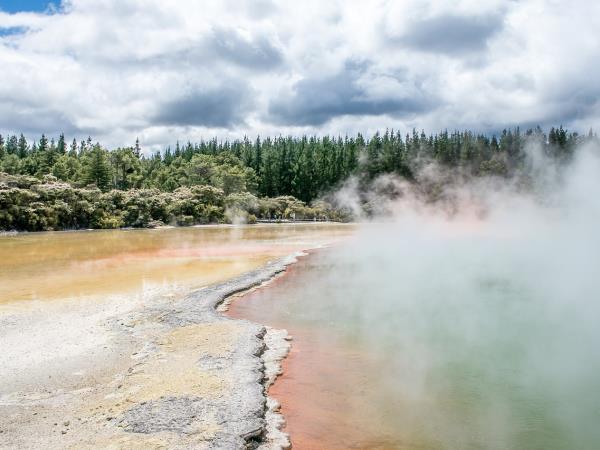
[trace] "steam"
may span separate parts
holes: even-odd
[[[364,222],[353,241],[328,253],[319,264],[328,274],[306,288],[305,296],[316,295],[336,311],[335,323],[343,327],[348,336],[367,344],[373,354],[383,357],[389,370],[378,380],[389,394],[375,400],[394,413],[389,426],[401,430],[410,442],[438,448],[597,448],[600,444],[600,376],[600,185],[600,150],[591,143],[578,149],[570,165],[559,168],[533,144],[527,149],[528,176],[511,179],[452,177],[432,164],[419,173],[424,189],[389,176],[373,181],[369,192],[359,192],[354,179],[336,194],[338,202],[361,216]],[[375,219],[366,220],[365,208]]]

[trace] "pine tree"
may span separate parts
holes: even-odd
[[[48,149],[48,140],[44,134],[42,134],[38,146],[38,151],[43,152],[47,151]]]
[[[139,158],[141,154],[141,149],[139,139],[140,138],[136,138],[135,144],[134,151],[135,156]]]
[[[57,144],[57,152],[61,155],[66,153],[66,146],[64,134],[61,133]]]
[[[45,154],[46,157],[44,163],[44,172],[50,171],[50,170],[60,155],[59,155],[57,147],[55,143],[54,139],[50,139],[50,144]]]
[[[8,137],[5,145],[7,154],[18,154],[18,140],[16,135],[11,135],[13,136]]]
[[[28,146],[27,141],[23,134],[21,134],[18,141],[17,148],[17,154],[20,158],[24,158],[27,156],[28,150]]]
[[[260,181],[259,190],[262,195],[269,196],[274,196],[277,190],[276,171],[276,166],[275,153],[273,148],[271,139],[267,138],[263,144],[264,157],[263,172]]]
[[[71,144],[69,152],[69,156],[74,157],[78,156],[77,155],[77,142],[75,138],[74,138]]]
[[[260,136],[258,136],[255,143],[254,150],[253,167],[255,172],[257,176],[260,176],[262,168],[262,147],[261,143]]]
[[[170,165],[173,161],[174,158],[170,146],[168,146],[168,147],[165,151],[163,160],[166,165]]]
[[[367,173],[369,178],[373,178],[381,172],[382,164],[381,166],[382,146],[383,148],[381,137],[377,131],[370,141],[367,147]]]
[[[253,167],[253,156],[252,145],[247,136],[244,136],[243,142],[242,155],[242,160],[243,164],[249,167]]]
[[[107,190],[111,182],[112,176],[106,150],[103,150],[98,144],[93,146],[88,155],[88,163],[86,169],[85,178],[86,184],[95,184],[100,189],[104,191]]]

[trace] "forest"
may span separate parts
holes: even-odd
[[[519,128],[505,130],[497,136],[460,131],[431,134],[414,130],[407,135],[389,129],[366,139],[360,134],[354,137],[309,136],[244,139],[232,141],[213,140],[174,146],[151,154],[143,151],[138,140],[130,147],[109,150],[91,140],[67,142],[62,134],[55,140],[42,135],[38,141],[28,142],[23,134],[0,136],[0,230],[36,231],[93,228],[152,227],[163,225],[187,225],[213,223],[253,223],[259,220],[352,220],[351,212],[336,205],[330,194],[350,177],[355,177],[364,188],[380,175],[392,173],[414,184],[420,183],[418,175],[422,167],[433,162],[460,176],[511,178],[528,170],[525,163],[526,145],[533,143],[539,145],[545,154],[561,164],[569,161],[580,144],[599,140],[595,133],[580,134],[568,131],[561,126],[546,133],[539,127],[522,132]]]

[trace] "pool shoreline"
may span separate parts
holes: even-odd
[[[48,379],[43,388],[47,394],[41,394],[39,385],[23,383],[0,393],[0,429],[4,444],[16,447],[43,445],[47,448],[89,448],[109,444],[122,448],[141,448],[154,444],[194,446],[198,448],[247,448],[280,449],[289,448],[288,436],[280,431],[284,422],[278,411],[278,402],[268,396],[268,388],[281,372],[281,361],[287,354],[290,348],[288,333],[258,324],[225,316],[219,306],[236,294],[267,283],[296,261],[297,253],[276,259],[254,270],[189,293],[179,299],[157,302],[151,307],[139,306],[124,313],[106,312],[107,329],[103,329],[107,349],[100,361],[94,361],[95,346],[87,352],[74,352],[65,358],[85,362],[85,370],[93,377],[99,377],[92,388],[83,388],[83,384],[60,385],[52,378],[62,374],[70,380],[68,370],[59,365]]]
[[[277,401],[268,395],[268,387],[281,372],[281,362],[291,347],[286,332],[245,320],[235,320],[224,315],[220,309],[242,291],[268,283],[297,261],[298,252],[330,243],[346,235],[346,228],[304,226],[300,228],[265,225],[259,234],[248,228],[232,227],[233,232],[199,229],[144,232],[92,234],[66,233],[29,234],[2,239],[4,254],[16,254],[18,259],[4,259],[4,304],[0,300],[0,409],[0,448],[130,448],[254,448],[273,449],[290,447]]]

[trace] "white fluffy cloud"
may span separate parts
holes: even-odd
[[[597,126],[600,115],[600,86],[595,79],[600,59],[600,5],[582,0],[516,0],[510,1],[438,0],[370,1],[352,0],[291,2],[280,0],[69,0],[56,13],[0,13],[0,133],[23,132],[29,136],[66,134],[78,138],[90,136],[110,146],[131,144],[137,136],[147,148],[158,148],[178,140],[284,133],[371,133],[380,128],[410,129],[471,128],[490,132],[502,127],[562,124],[582,130]]]

